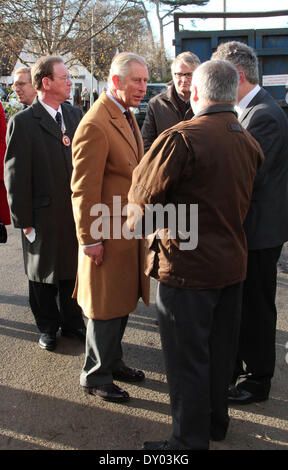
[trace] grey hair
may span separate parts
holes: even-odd
[[[115,56],[112,61],[109,73],[108,80],[108,84],[110,88],[113,87],[112,77],[115,75],[119,76],[120,80],[122,80],[129,75],[130,71],[131,63],[136,62],[140,64],[148,69],[145,59],[137,54],[128,52],[122,52]]]
[[[192,84],[196,85],[198,91],[200,100],[202,100],[209,102],[221,102],[236,103],[237,101],[239,78],[238,70],[229,62],[220,60],[211,60],[206,62],[205,62],[196,69],[193,75]]]
[[[201,62],[198,56],[195,54],[189,51],[185,51],[187,52],[180,53],[173,61],[171,65],[171,70],[173,75],[175,68],[176,64],[180,62],[185,64],[186,66],[190,67],[194,67],[200,65]]]
[[[245,44],[237,41],[230,41],[232,42],[223,43],[219,45],[217,49],[212,55],[211,59],[224,60],[231,62],[238,70],[241,69],[245,74],[247,81],[252,84],[258,84],[259,82],[258,59],[256,54],[252,48]]]

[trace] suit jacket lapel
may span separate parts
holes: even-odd
[[[242,123],[246,118],[254,107],[255,106],[261,102],[265,96],[265,91],[262,87],[259,91],[253,98],[241,115],[239,119],[239,122]]]

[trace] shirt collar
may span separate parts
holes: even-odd
[[[58,112],[61,114],[62,120],[62,124],[61,129],[64,134],[66,131],[65,123],[64,122],[62,110],[61,105],[58,106],[60,107],[56,110],[47,104],[42,101],[42,100],[38,98],[38,100],[40,103],[46,110],[54,120],[55,120],[57,112]]]
[[[109,89],[106,91],[106,95],[118,106],[122,113],[124,113],[126,110],[112,95],[110,90]]]
[[[235,107],[235,108],[237,112],[239,118],[243,112],[248,106],[249,104],[256,95],[260,90],[261,89],[259,85],[257,84],[249,93],[245,95]]]
[[[62,116],[62,112],[61,105],[59,106],[58,110],[56,110],[44,102],[42,100],[38,98],[38,99],[41,104],[47,111],[52,117],[55,121],[55,119],[57,112],[60,112]]]

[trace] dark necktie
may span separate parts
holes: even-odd
[[[58,124],[61,130],[62,127],[62,116],[60,112],[57,112],[56,115],[55,119],[56,119],[57,124]]]
[[[131,114],[129,110],[126,110],[124,113],[125,116],[130,126],[134,136],[136,139],[134,124],[133,125],[133,120]]]

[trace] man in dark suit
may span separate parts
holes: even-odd
[[[259,86],[258,69],[258,60],[253,50],[245,44],[233,41],[221,44],[211,58],[229,60],[238,70],[240,79],[237,110],[239,121],[255,138],[260,144],[266,159],[256,178],[251,205],[244,224],[249,249],[247,275],[244,287],[241,330],[237,361],[233,381],[237,385],[230,388],[230,402],[244,404],[265,400],[268,398],[275,366],[275,344],[277,313],[275,302],[277,277],[277,264],[283,244],[288,238],[288,197],[287,193],[288,171],[288,122],[285,114],[268,92]]]
[[[72,210],[70,182],[72,171],[71,142],[81,117],[80,110],[62,102],[70,96],[71,82],[68,71],[61,58],[52,56],[40,58],[32,68],[32,82],[38,96],[32,105],[14,116],[9,122],[7,136],[7,148],[5,160],[5,179],[14,227],[22,229],[22,237],[25,271],[29,280],[29,300],[32,311],[41,334],[39,344],[42,349],[53,350],[56,345],[56,334],[60,326],[63,335],[69,336],[74,335],[85,341],[85,326],[80,307],[72,296],[77,270],[78,247]]]

